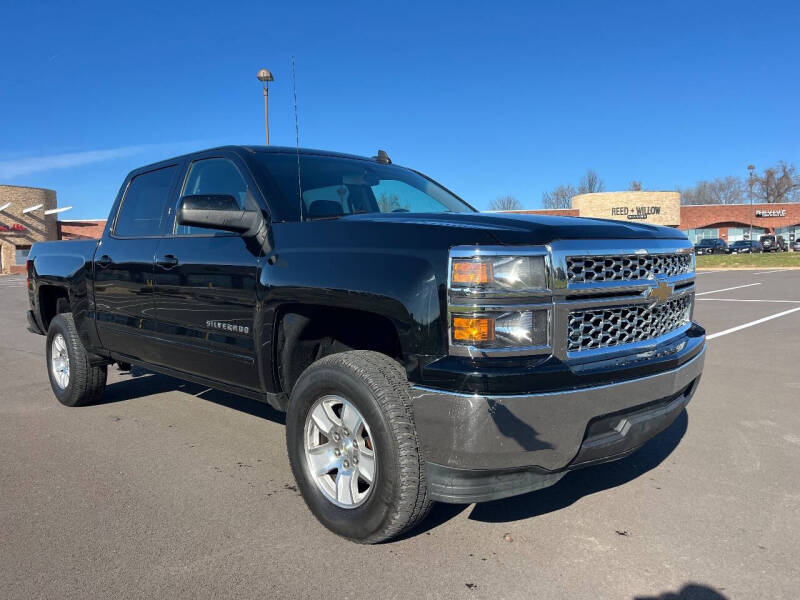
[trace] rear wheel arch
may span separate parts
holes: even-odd
[[[40,321],[43,327],[46,332],[52,320],[56,315],[71,312],[70,297],[67,289],[63,287],[54,285],[40,285],[38,289],[38,309]]]

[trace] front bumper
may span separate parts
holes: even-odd
[[[578,389],[526,395],[487,395],[458,393],[415,386],[412,390],[415,421],[427,467],[427,480],[432,498],[444,502],[474,502],[491,500],[543,488],[556,482],[570,469],[624,457],[668,427],[688,403],[696,389],[703,369],[705,354],[704,342],[703,347],[693,358],[675,369],[635,379]]]

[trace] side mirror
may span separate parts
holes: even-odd
[[[271,245],[267,220],[259,210],[243,210],[232,195],[189,195],[181,198],[177,214],[177,224],[183,225],[228,231],[241,234],[245,239],[253,239],[266,252],[270,251]]]
[[[255,234],[264,219],[260,212],[255,210],[242,210],[233,195],[189,195],[181,198],[177,219],[178,224],[204,228],[216,229],[238,233],[244,236]]]

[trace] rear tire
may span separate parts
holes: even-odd
[[[424,462],[420,452],[411,407],[410,389],[404,369],[389,357],[373,351],[351,351],[327,356],[314,363],[302,373],[292,392],[286,419],[287,449],[294,477],[309,508],[323,525],[337,534],[360,543],[378,543],[396,536],[412,528],[427,516],[432,504],[427,495]],[[349,492],[339,497],[340,477],[353,482]],[[371,459],[372,463],[367,477],[359,479],[359,468],[365,473]],[[356,417],[355,421],[345,417],[345,410]],[[326,456],[320,469],[319,454]],[[349,429],[348,421],[359,423]],[[324,423],[319,427],[320,416]]]
[[[102,396],[106,384],[107,368],[105,364],[93,365],[78,335],[71,313],[60,313],[53,318],[48,329],[46,340],[46,361],[51,386],[56,397],[62,404],[72,407],[82,406],[98,402]]]

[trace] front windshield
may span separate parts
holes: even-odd
[[[448,191],[427,178],[405,168],[365,160],[319,155],[301,154],[298,179],[298,158],[294,153],[256,153],[255,161],[272,179],[277,187],[284,220],[299,220],[301,188],[303,219],[333,218],[351,214],[378,213],[421,213],[476,212],[473,208]]]
[[[701,241],[696,245],[703,246],[712,246],[716,243],[716,239],[705,239]]]

